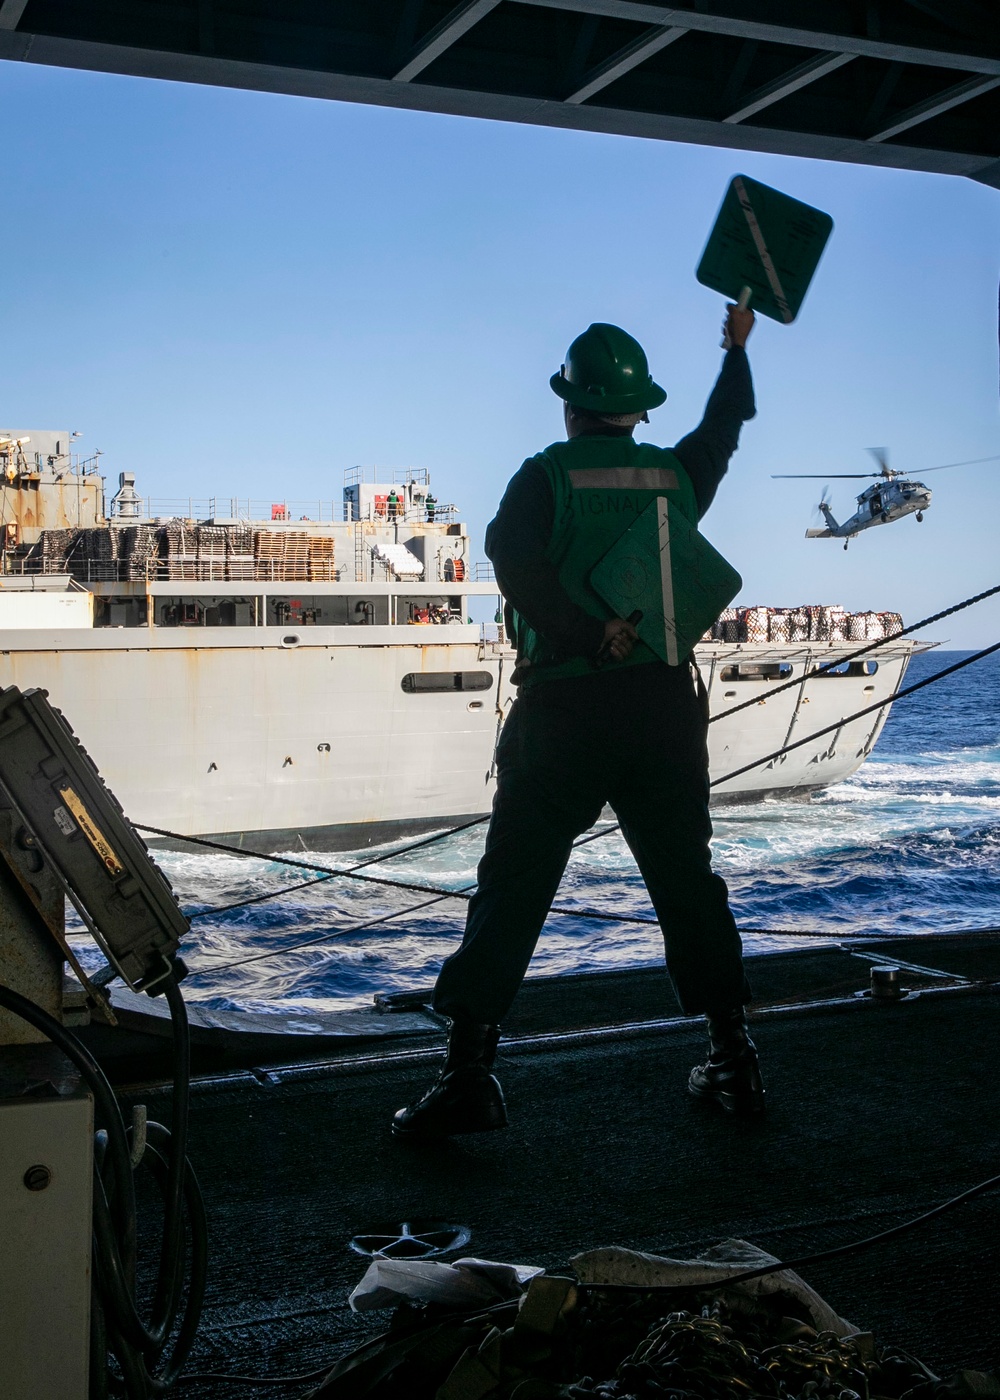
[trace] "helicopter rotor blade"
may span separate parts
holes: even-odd
[[[807,479],[828,481],[833,480],[866,480],[881,477],[898,477],[900,473],[888,467],[886,448],[870,448],[867,449],[880,464],[881,472],[844,474],[771,474],[771,479]],[[972,459],[920,469],[921,475],[928,472],[1000,461],[1000,453],[978,459]]]
[[[1000,460],[1000,454],[979,459],[973,459],[956,463],[945,464],[929,468],[923,468],[921,474],[932,471],[948,469],[969,465],[973,465]]]
[[[888,462],[888,449],[884,447],[871,447],[866,449],[879,465],[881,475],[888,477],[891,471]]]

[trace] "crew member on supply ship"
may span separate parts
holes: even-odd
[[[442,966],[433,1006],[450,1019],[447,1056],[439,1078],[421,1099],[395,1114],[392,1132],[402,1138],[432,1138],[504,1127],[507,1121],[503,1092],[492,1071],[502,1022],[523,978],[577,836],[591,827],[609,802],[642,874],[664,938],[667,968],[684,1014],[705,1014],[710,1042],[708,1058],[689,1075],[690,1092],[735,1114],[762,1112],[765,1092],[744,1012],[750,993],[725,881],[711,868],[706,698],[690,655],[673,667],[658,658],[629,621],[616,617],[590,584],[590,572],[649,502],[663,496],[693,524],[707,512],[737,446],[742,423],[755,415],[754,392],[745,348],[754,313],[730,305],[724,327],[725,360],[699,426],[669,450],[634,442],[633,431],[667,395],[652,379],[642,346],[618,326],[594,324],[574,341],[550,386],[563,401],[566,438],[526,461],[510,482],[486,537],[486,548],[507,603],[507,624],[518,651],[519,694],[503,728],[497,752],[497,793],[462,945]]]

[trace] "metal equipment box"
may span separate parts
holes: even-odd
[[[91,1274],[91,1218],[93,1155],[93,1106],[90,1094],[80,1091],[53,1097],[0,1099],[0,1390],[5,1400],[87,1400]]]
[[[114,968],[133,990],[152,992],[172,971],[171,959],[190,924],[179,908],[168,881],[150,859],[147,850],[60,712],[50,705],[45,691],[10,688],[0,691],[0,788],[29,826],[23,840],[36,843]]]

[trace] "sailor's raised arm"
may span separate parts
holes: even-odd
[[[677,443],[673,449],[693,482],[700,517],[706,513],[727,470],[731,458],[737,449],[742,423],[755,417],[756,409],[753,383],[745,347],[755,320],[753,312],[730,304],[722,332],[729,346],[719,376],[709,397],[701,424]]]
[[[745,349],[747,341],[755,323],[755,313],[751,310],[730,302],[727,306],[727,314],[722,327],[725,348]]]

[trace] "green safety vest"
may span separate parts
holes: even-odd
[[[693,485],[678,458],[670,451],[624,437],[586,435],[551,445],[533,459],[545,470],[552,488],[555,509],[553,531],[545,553],[558,570],[559,581],[573,601],[590,614],[607,621],[617,615],[594,589],[589,577],[597,563],[657,497],[666,497],[672,507],[695,526],[699,515]],[[512,608],[513,638],[518,651],[521,684],[593,674],[592,660],[577,656],[568,659]],[[641,639],[620,667],[644,664],[660,659]]]

